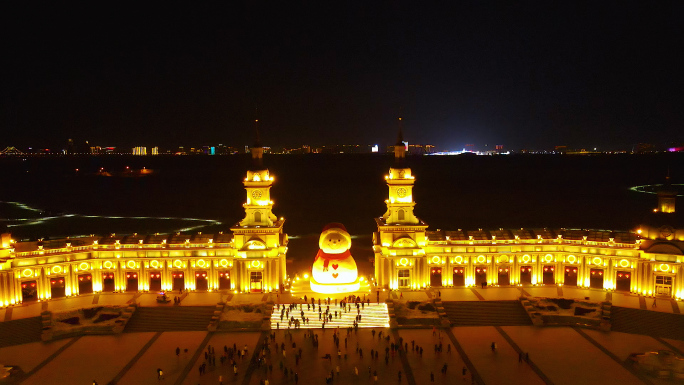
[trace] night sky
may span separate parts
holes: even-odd
[[[468,142],[480,149],[502,143],[508,149],[547,149],[557,145],[606,149],[629,149],[638,141],[663,146],[684,143],[684,2],[527,2],[522,4],[483,1],[426,3],[360,2],[327,3],[254,2],[222,8],[196,8],[192,1],[181,7],[140,8],[137,4],[110,3],[90,8],[39,4],[2,6],[2,81],[0,85],[0,147],[65,146],[68,138],[103,146],[196,146],[221,144],[240,147],[251,143],[256,105],[264,144],[276,147],[349,143],[389,145],[396,139],[396,118],[401,110],[405,120],[405,139],[412,143],[433,143],[441,150],[462,148]]]

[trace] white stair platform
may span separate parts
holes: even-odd
[[[386,303],[373,304],[366,304],[361,310],[361,321],[358,325],[359,328],[382,328],[389,327],[389,315]],[[319,320],[318,305],[316,305],[316,311],[307,310],[307,304],[297,304],[297,309],[290,312],[290,316],[300,321],[300,329],[322,329],[323,320]],[[358,314],[355,305],[350,303],[352,309],[348,312],[342,311],[339,317],[341,308],[337,305],[330,304],[330,310],[333,315],[332,321],[326,322],[325,327],[327,329],[343,328],[352,327]],[[279,322],[279,329],[288,329],[288,319],[284,317],[282,322],[280,318],[281,312],[276,304],[274,307],[270,322],[272,329],[276,329]],[[304,310],[304,317],[309,317],[309,325],[301,321],[301,310]],[[334,310],[337,310],[339,319],[334,317]],[[280,304],[281,307],[289,308],[289,304]],[[289,328],[294,329],[294,324]],[[325,304],[323,308],[325,314]]]

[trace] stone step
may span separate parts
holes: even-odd
[[[447,317],[453,326],[506,326],[531,325],[531,320],[521,304],[517,301],[443,301],[442,303]]]
[[[34,317],[8,321],[6,322],[0,322],[0,347],[10,346],[39,341],[41,340],[42,326],[42,318],[40,317]]]
[[[673,339],[684,340],[684,315],[637,309],[612,306],[611,311],[611,317],[612,331],[640,334]]]
[[[215,307],[209,306],[176,306],[172,307],[138,307],[126,326],[125,332],[164,331],[195,331],[206,330],[214,313]]]

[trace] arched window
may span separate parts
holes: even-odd
[[[256,213],[255,211],[254,218],[255,222],[261,222],[261,213],[257,211]]]
[[[401,210],[401,208],[398,212],[398,220],[401,221],[405,220],[405,214],[404,210]]]

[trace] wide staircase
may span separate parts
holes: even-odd
[[[215,307],[211,306],[170,306],[168,307],[138,307],[125,327],[125,332],[155,332],[178,331],[199,331],[206,330],[211,320]]]
[[[443,301],[443,306],[452,326],[510,326],[531,325],[532,323],[527,313],[519,301]]]
[[[389,327],[389,317],[387,305],[383,303],[378,304],[373,303],[364,305],[360,312],[361,317],[361,321],[358,325],[359,328],[372,328]],[[299,328],[311,328],[322,329],[323,320],[319,320],[318,305],[316,305],[316,310],[307,310],[307,304],[297,304],[297,308],[289,312],[290,316],[300,321]],[[352,327],[358,314],[354,304],[350,304],[352,308],[349,312],[340,311],[341,307],[331,304],[330,310],[333,314],[333,320],[325,323],[325,328],[343,328]],[[284,317],[282,321],[280,320],[281,312],[276,304],[274,307],[270,322],[272,330],[277,328],[284,329],[288,329],[288,318]],[[301,312],[303,310],[304,316],[309,318],[309,324],[302,323]],[[338,311],[339,318],[335,318],[334,311]],[[289,304],[281,305],[281,307],[289,308]],[[323,305],[323,314],[325,314],[325,305]],[[293,324],[290,328],[294,328]]]
[[[0,347],[4,347],[13,345],[17,345],[32,342],[41,341],[42,325],[41,317],[33,317],[23,319],[0,322]]]
[[[673,339],[684,340],[684,315],[637,309],[613,306],[611,312],[612,331],[647,335]]]

